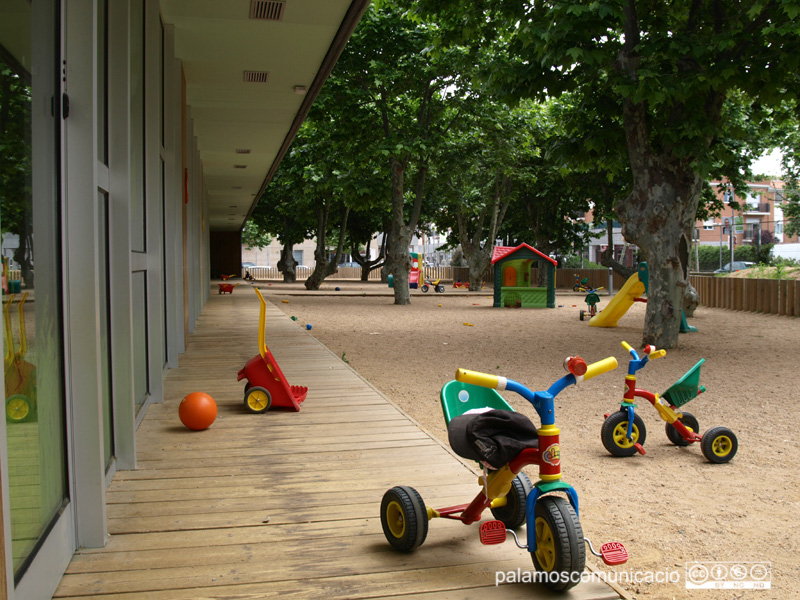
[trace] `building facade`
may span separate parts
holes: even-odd
[[[5,418],[0,420],[0,600],[50,599],[76,549],[104,546],[108,537],[105,488],[117,471],[136,468],[136,429],[150,405],[163,401],[163,377],[177,362],[210,291],[211,257],[235,249],[226,259],[237,270],[241,262],[241,229],[368,4],[367,0],[330,0],[323,11],[311,0],[246,0],[214,3],[172,0],[6,0],[0,6],[0,223],[4,235],[3,322],[5,385],[2,394]]]

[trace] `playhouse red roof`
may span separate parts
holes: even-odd
[[[532,247],[524,243],[515,247],[495,246],[492,253],[491,262],[493,264],[511,254],[512,254],[522,248],[526,248],[542,258],[550,262],[556,267],[557,262],[553,259]]]

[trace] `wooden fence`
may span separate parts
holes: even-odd
[[[700,305],[706,307],[791,316],[800,316],[800,280],[752,279],[746,278],[716,277],[708,275],[690,275],[690,283],[700,294]]]

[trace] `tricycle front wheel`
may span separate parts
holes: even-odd
[[[721,464],[729,462],[735,455],[738,449],[738,440],[733,431],[726,427],[714,427],[703,434],[701,442],[701,449],[705,457],[710,463]]]
[[[256,414],[266,412],[271,406],[271,395],[265,388],[258,386],[248,386],[246,389],[244,399],[244,403],[248,410]]]
[[[680,432],[670,423],[665,424],[667,438],[669,438],[670,442],[677,446],[688,446],[691,442],[684,439]],[[682,417],[678,420],[689,430],[695,433],[699,433],[699,422],[694,416],[694,415],[688,412],[683,412]]]
[[[610,415],[604,422],[601,431],[601,439],[604,446],[612,455],[622,457],[631,456],[637,453],[636,443],[643,445],[646,438],[646,428],[643,421],[639,415],[634,414],[631,438],[627,438],[628,422],[628,414],[626,410],[620,410]]]
[[[401,552],[411,552],[422,544],[426,538],[428,527],[428,519],[427,510],[421,496],[414,488],[407,486],[397,486],[384,493],[381,505],[381,523],[386,538],[392,547]]]
[[[544,496],[536,503],[534,524],[536,537],[536,551],[532,553],[532,559],[535,569],[547,574],[539,581],[553,591],[564,591],[578,584],[585,567],[585,546],[582,528],[575,510],[569,502],[560,496]]]

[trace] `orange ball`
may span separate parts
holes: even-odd
[[[194,430],[203,430],[209,427],[215,421],[217,414],[217,406],[213,398],[208,394],[201,392],[193,392],[184,397],[179,406],[179,417],[182,423],[188,428]]]

